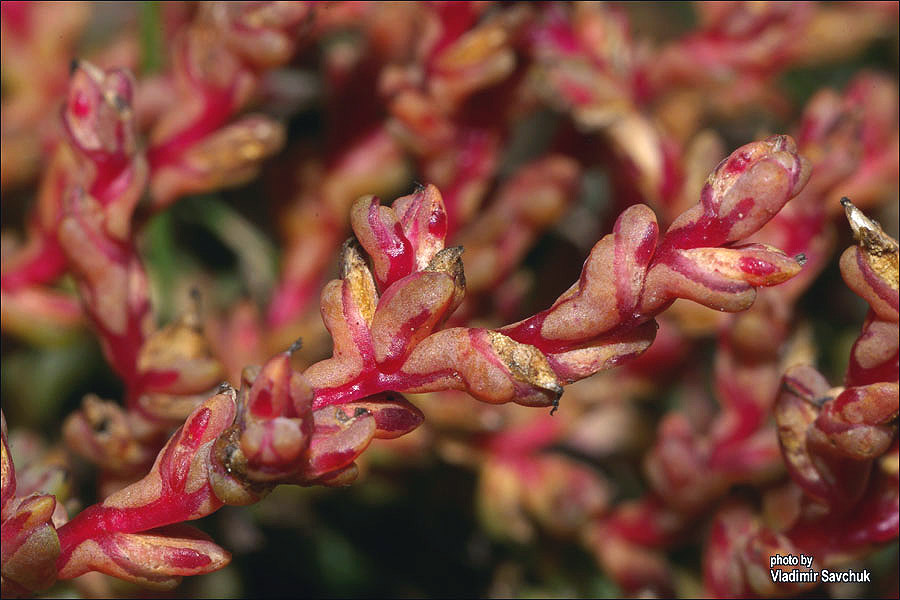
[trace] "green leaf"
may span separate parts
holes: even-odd
[[[147,224],[144,231],[144,255],[151,284],[154,293],[154,307],[160,322],[168,322],[173,317],[173,295],[178,273],[178,258],[179,252],[175,239],[173,218],[170,211],[165,211],[154,216]]]
[[[160,3],[156,1],[146,1],[139,4],[140,14],[139,18],[141,61],[141,70],[143,74],[154,73],[160,71],[164,63],[163,48],[163,33]]]

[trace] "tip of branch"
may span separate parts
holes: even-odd
[[[854,237],[868,252],[879,255],[898,251],[898,243],[885,233],[879,223],[869,218],[851,202],[849,198],[843,197],[841,201]]]
[[[556,396],[556,397],[553,402],[552,407],[549,414],[552,416],[557,412],[559,408],[559,404],[561,396],[561,391],[560,394]]]
[[[69,68],[69,72],[70,76],[73,75],[80,65],[80,61],[76,58],[74,58],[70,61]]]
[[[291,355],[298,351],[302,348],[302,337],[294,341],[290,346],[287,351],[288,354]]]
[[[845,211],[846,217],[856,239],[860,239],[860,234],[862,229],[872,229],[873,222],[865,216],[864,213],[857,208],[848,197],[842,197],[841,203]]]
[[[368,268],[365,261],[360,252],[360,246],[358,240],[354,236],[347,239],[342,246],[340,264],[340,276],[343,280],[349,275],[354,268]]]
[[[800,265],[802,266],[806,264],[807,260],[807,256],[803,253],[798,253],[798,254],[794,256],[794,260]]]

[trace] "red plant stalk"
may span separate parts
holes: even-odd
[[[672,415],[663,422],[658,443],[647,458],[650,479],[656,491],[640,501],[625,503],[606,516],[599,514],[583,536],[586,545],[597,553],[600,563],[624,589],[636,593],[643,589],[671,590],[672,578],[661,549],[677,541],[702,509],[736,482],[755,482],[778,473],[781,463],[774,429],[765,426],[785,359],[781,354],[786,345],[794,299],[808,286],[828,258],[831,234],[825,208],[826,200],[836,183],[865,170],[859,151],[869,119],[880,121],[878,111],[859,111],[859,106],[874,97],[889,105],[880,85],[869,85],[870,94],[860,95],[858,84],[851,85],[844,99],[831,92],[822,92],[812,101],[801,126],[803,143],[801,151],[815,157],[810,184],[753,238],[809,257],[802,275],[763,293],[763,297],[748,311],[732,316],[723,331],[716,364],[716,383],[723,409],[702,434],[683,415]],[[522,431],[542,431],[553,441],[522,446],[507,440],[516,430],[496,436],[517,450],[489,458],[482,472],[481,507],[491,515],[503,514],[510,527],[502,528],[505,534],[520,539],[532,530],[523,510],[553,531],[553,520],[535,508],[524,482],[535,480],[530,463],[540,457],[539,450],[567,438],[569,429],[540,424],[537,418]],[[808,359],[791,349],[791,360]],[[640,526],[644,522],[660,523],[659,529]],[[584,514],[597,511],[587,503]],[[650,359],[657,365],[665,356]]]
[[[459,228],[473,217],[485,194],[498,165],[501,141],[507,134],[508,123],[496,115],[508,112],[518,89],[516,45],[522,29],[530,16],[530,9],[522,7],[478,18],[486,6],[477,2],[452,2],[428,5],[424,19],[424,33],[409,64],[394,64],[384,68],[379,82],[380,92],[387,97],[389,115],[388,128],[417,159],[419,170],[425,178],[441,188],[448,210],[448,235],[452,240]]]
[[[41,187],[34,219],[30,228],[29,242],[21,251],[4,261],[1,284],[5,304],[10,303],[13,311],[34,305],[41,313],[62,314],[69,323],[78,319],[78,312],[69,296],[41,286],[59,278],[67,269],[66,256],[57,232],[64,215],[65,196],[72,186],[79,186],[95,196],[103,206],[109,206],[122,195],[128,199],[111,208],[110,227],[120,239],[127,239],[131,233],[127,221],[143,188],[147,173],[146,160],[136,154],[136,144],[131,111],[133,84],[131,76],[125,70],[112,70],[107,75],[89,63],[74,64],[67,102],[61,116],[66,140],[58,144]],[[5,316],[4,324],[15,322]]]
[[[194,21],[175,37],[172,51],[173,75],[178,97],[157,119],[151,133],[147,155],[152,174],[150,184],[154,210],[161,210],[183,195],[200,193],[245,182],[255,176],[263,159],[280,149],[284,141],[284,133],[278,123],[263,115],[249,115],[230,122],[249,102],[260,86],[260,80],[267,70],[282,64],[292,57],[300,34],[312,8],[305,2],[227,3],[227,2],[202,3]]]
[[[250,115],[230,123],[231,119],[249,103],[266,71],[289,60],[297,44],[295,39],[309,16],[310,6],[302,2],[247,4],[235,3],[204,3],[194,21],[176,36],[174,44],[172,75],[178,101],[168,103],[155,118],[147,155],[151,191],[153,198],[152,210],[160,210],[185,194],[205,192],[245,182],[255,176],[262,161],[282,147],[284,135],[280,124],[263,115]],[[63,209],[63,195],[75,182],[89,190],[105,186],[123,170],[122,156],[110,151],[106,157],[89,157],[83,164],[95,167],[86,174],[79,171],[68,147],[61,143],[45,177],[40,196],[38,215],[31,228],[29,244],[3,265],[2,290],[4,296],[3,323],[6,329],[22,328],[20,314],[36,314],[45,322],[72,325],[78,322],[77,310],[67,295],[33,286],[54,281],[66,271],[66,259],[56,236]],[[95,151],[90,145],[84,146],[74,139],[75,154]],[[129,127],[133,128],[132,97],[127,98]],[[83,96],[82,102],[97,103],[97,97]],[[134,153],[134,133],[129,133],[130,152]],[[70,110],[65,118],[74,123],[76,111]],[[93,119],[92,108],[86,104],[83,109]],[[131,185],[121,180],[117,185]]]
[[[867,171],[862,150],[867,126],[884,118],[878,111],[860,111],[875,98],[889,105],[891,94],[874,79],[863,78],[871,82],[868,94],[861,94],[858,82],[851,85],[843,98],[830,90],[819,93],[809,104],[800,126],[801,153],[813,157],[811,182],[751,240],[784,248],[789,254],[803,254],[807,260],[803,272],[781,286],[764,291],[752,308],[723,322],[715,365],[715,385],[721,410],[710,423],[694,423],[687,414],[673,413],[665,417],[660,427],[657,442],[646,458],[646,469],[654,491],[644,500],[644,506],[655,508],[670,526],[664,537],[656,538],[638,530],[625,531],[619,545],[633,544],[632,553],[648,553],[675,540],[672,534],[682,530],[735,483],[758,483],[778,474],[782,463],[774,428],[766,423],[776,396],[780,374],[790,362],[809,360],[800,341],[790,342],[794,302],[808,287],[829,258],[833,235],[826,207],[828,198],[841,183]],[[601,561],[628,590],[628,581],[647,586],[655,582],[664,589],[672,583],[666,569],[660,567],[663,556],[659,553],[650,573],[641,574],[640,561],[633,561],[633,569],[596,545]],[[620,534],[618,509],[613,512],[599,539],[607,540]],[[880,189],[877,173],[870,189]]]
[[[716,387],[722,408],[702,441],[691,425],[679,415],[664,420],[658,445],[648,459],[648,468],[655,488],[670,503],[692,513],[738,480],[753,481],[778,467],[779,455],[774,445],[774,432],[764,425],[775,398],[793,317],[793,303],[809,286],[829,258],[833,235],[826,208],[827,200],[837,185],[865,169],[861,150],[866,118],[859,110],[864,101],[852,85],[844,99],[830,91],[822,92],[812,100],[801,124],[801,152],[814,158],[809,185],[750,240],[778,246],[793,255],[804,255],[807,263],[802,273],[784,285],[767,291],[751,309],[727,320],[720,334],[720,346],[716,361]],[[695,473],[691,478],[684,475],[684,451],[696,457]]]
[[[21,596],[51,587],[56,578],[55,561],[59,553],[59,543],[56,531],[66,520],[65,511],[53,495],[41,494],[17,496],[16,472],[9,449],[5,417],[0,413],[0,427],[2,431],[2,455],[0,459],[0,509],[0,538],[2,542],[0,561],[2,569],[3,593]]]
[[[582,526],[586,546],[599,551],[602,564],[625,589],[635,591],[648,588],[669,589],[668,573],[662,554],[635,544],[665,545],[671,542],[686,522],[684,517],[657,499],[651,498],[642,504],[624,506],[607,520],[602,518],[608,494],[602,479],[573,460],[542,454],[549,446],[562,442],[572,431],[572,426],[544,417],[538,417],[523,425],[507,425],[507,431],[491,435],[477,444],[486,453],[480,475],[479,504],[486,525],[500,535],[524,541],[531,537],[533,528],[529,521],[535,519],[546,528],[557,533],[575,533]],[[714,468],[722,468],[729,477],[745,477],[754,461],[762,463],[767,470],[778,456],[775,438],[772,434],[770,443],[753,440],[744,446],[748,453],[747,466],[742,466],[743,472],[727,460]],[[650,521],[660,523],[660,534],[652,534],[634,524],[626,526],[620,524],[638,505]],[[727,478],[694,478],[687,487],[699,492],[727,487]],[[566,489],[582,490],[583,493],[566,496]],[[707,480],[714,482],[713,486],[702,485]],[[554,465],[548,471],[543,465]],[[614,549],[608,543],[615,540]]]
[[[87,63],[80,63],[74,71],[69,99],[64,112],[64,121],[71,146],[78,149],[80,170],[95,174],[87,188],[73,182],[67,191],[65,212],[60,219],[57,236],[81,295],[83,308],[99,336],[105,357],[125,382],[127,411],[91,396],[85,400],[84,410],[71,416],[64,426],[64,435],[75,450],[103,466],[108,473],[128,481],[147,468],[172,424],[182,421],[207,395],[220,379],[221,366],[212,358],[196,314],[189,314],[165,328],[156,330],[149,302],[146,275],[135,248],[131,220],[136,203],[147,185],[148,169],[143,155],[136,150],[132,105],[132,79],[122,71],[103,72]]]
[[[489,457],[482,473],[482,492],[479,496],[483,512],[493,516],[502,515],[500,521],[509,522],[505,532],[519,538],[529,535],[530,526],[521,511],[526,511],[556,532],[575,531],[573,525],[598,514],[603,508],[606,495],[602,481],[591,475],[588,469],[579,468],[576,463],[562,459],[541,456],[541,450],[560,440],[562,429],[547,419],[538,419],[524,427],[491,437],[488,447]],[[636,549],[626,553],[636,560],[619,562],[620,570],[609,564],[614,573],[623,573],[625,569],[635,585],[646,585],[665,570],[660,558],[643,567],[646,578],[639,577],[640,571],[634,571],[634,565],[638,564],[636,555],[647,551]],[[563,500],[568,484],[585,492]],[[672,516],[662,518],[663,510],[658,521],[669,524],[665,528],[670,538],[673,527]],[[543,474],[545,464],[554,465],[552,478]],[[680,523],[681,519],[676,517],[674,523]],[[486,522],[498,521],[489,517]],[[537,485],[538,480],[548,485]]]
[[[812,366],[794,366],[786,372],[774,410],[781,448],[792,482],[788,487],[771,491],[771,512],[763,522],[748,506],[735,505],[718,513],[704,560],[706,589],[717,595],[741,595],[749,593],[768,595],[796,594],[816,583],[778,582],[769,577],[770,555],[805,553],[815,557],[816,569],[837,567],[900,535],[898,452],[895,423],[898,411],[898,244],[847,200],[843,203],[858,245],[848,248],[841,257],[841,271],[848,286],[870,304],[870,312],[851,354],[844,387],[832,388]],[[733,570],[732,564],[741,564],[742,571]]]
[[[88,315],[100,331],[105,356],[131,389],[137,385],[137,353],[151,327],[145,275],[137,260],[132,239],[131,215],[147,182],[148,170],[144,156],[137,152],[132,111],[133,81],[123,72],[104,73],[85,63],[77,66],[73,74],[70,96],[64,111],[64,122],[71,143],[80,150],[83,168],[94,169],[97,174],[88,187],[71,182],[65,191],[64,205],[57,232],[61,252],[70,259]]]
[[[64,94],[68,82],[66,68],[78,37],[86,25],[90,14],[88,3],[72,2],[60,7],[46,3],[12,1],[2,3],[2,65],[4,77],[4,90],[2,102],[2,149],[0,161],[0,184],[5,192],[27,182],[36,175],[42,164],[42,153],[48,141],[56,137],[55,123],[46,116],[56,110],[60,96]]]
[[[888,3],[870,3],[856,7],[800,2],[789,5],[769,5],[756,9],[737,1],[698,6],[701,22],[699,29],[663,48],[650,67],[648,76],[654,95],[667,94],[663,101],[680,108],[672,114],[679,114],[689,123],[698,123],[705,112],[733,117],[746,110],[762,106],[784,114],[788,108],[786,100],[773,84],[777,76],[792,67],[829,61],[854,53],[869,40],[885,35],[889,23],[896,19],[897,7]]]
[[[419,40],[412,53],[417,61],[409,65],[387,64],[377,74],[379,93],[387,99],[388,122],[373,119],[359,124],[360,116],[351,119],[353,137],[326,166],[322,175],[305,184],[290,220],[295,222],[287,237],[291,240],[281,279],[269,308],[268,324],[280,328],[301,318],[319,289],[321,275],[345,235],[350,204],[361,194],[379,190],[386,193],[398,188],[408,178],[404,148],[419,160],[418,169],[425,179],[440,187],[447,207],[449,237],[474,215],[497,168],[500,134],[497,122],[489,127],[468,122],[472,116],[460,108],[473,93],[507,79],[515,63],[510,37],[523,12],[474,25],[484,6],[473,1],[426,5],[418,9],[426,32],[420,40],[399,34],[396,47]],[[369,114],[373,109],[359,110],[357,89],[340,96],[347,74],[337,68],[328,73],[338,94],[329,104],[335,114],[335,138],[349,137],[346,112]],[[392,61],[405,54],[394,46],[384,49],[377,20],[366,29],[377,57]],[[497,106],[506,107],[509,90],[498,91]],[[484,114],[483,102],[469,113]],[[365,80],[369,73],[353,73]],[[361,67],[374,68],[368,61]],[[292,327],[294,334],[303,328]]]
[[[648,347],[656,330],[651,318],[680,295],[725,310],[742,310],[752,302],[756,286],[777,284],[798,273],[799,265],[781,252],[761,245],[733,246],[767,222],[804,184],[809,170],[788,136],[778,136],[742,147],[712,175],[699,204],[678,219],[658,243],[652,211],[639,205],[623,213],[613,232],[594,246],[579,281],[550,308],[527,320],[499,330],[468,328],[437,330],[463,298],[464,280],[459,248],[442,248],[447,222],[439,191],[430,185],[383,208],[375,198],[365,197],[355,202],[350,219],[357,239],[344,245],[341,278],[326,285],[322,295],[322,316],[334,340],[334,355],[299,373],[290,368],[288,351],[273,358],[260,371],[246,370],[240,394],[227,387],[194,410],[160,453],[149,475],[82,512],[58,530],[60,552],[55,564],[60,579],[95,570],[147,584],[170,586],[182,575],[209,572],[227,563],[228,554],[196,531],[179,523],[205,516],[223,505],[253,503],[277,483],[344,484],[356,477],[354,461],[373,439],[401,436],[421,424],[422,414],[398,393],[461,389],[488,403],[515,402],[529,406],[556,406],[563,385],[621,362]]]

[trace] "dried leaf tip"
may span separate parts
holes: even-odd
[[[489,331],[488,333],[491,345],[499,358],[501,359],[515,379],[551,393],[555,396],[554,406],[563,392],[563,388],[558,381],[555,373],[550,366],[545,355],[534,346],[520,343],[496,331]]]
[[[357,268],[368,267],[359,250],[359,244],[355,237],[351,237],[346,240],[343,245],[341,250],[340,267],[340,276],[342,279],[346,278]]]
[[[445,248],[437,252],[426,267],[425,270],[435,272],[444,272],[456,276],[464,275],[462,271],[463,265],[460,259],[464,251],[463,246],[454,246]]]
[[[851,202],[849,198],[843,197],[841,201],[854,236],[868,253],[879,255],[898,252],[898,243],[885,233],[880,225],[875,221],[869,218]]]

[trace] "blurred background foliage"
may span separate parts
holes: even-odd
[[[357,483],[342,489],[279,487],[268,499],[248,509],[228,507],[197,524],[234,555],[233,563],[218,573],[186,579],[176,591],[155,597],[473,597],[618,597],[623,592],[597,569],[595,559],[571,541],[542,533],[537,543],[526,545],[493,541],[478,523],[475,502],[476,476],[471,470],[444,461],[435,453],[401,465],[373,461]],[[305,99],[285,115],[276,105],[271,112],[288,118],[288,146],[256,181],[211,195],[187,197],[149,221],[138,244],[151,280],[153,300],[162,323],[171,320],[186,302],[191,281],[207,280],[216,294],[203,300],[208,306],[225,307],[246,296],[263,305],[276,282],[279,258],[274,235],[280,187],[297,147],[316,139],[325,123],[323,100],[316,79],[316,53],[309,51],[286,69],[286,77],[306,87],[300,95]],[[78,407],[88,391],[106,398],[122,397],[121,384],[105,363],[95,337],[87,330],[44,344],[29,344],[2,336],[2,400],[8,423],[43,433],[49,442],[57,441],[63,418]],[[574,212],[542,237],[525,259],[542,284],[539,296],[530,299],[527,310],[547,304],[576,276],[595,231],[579,235],[577,218],[586,211],[592,219],[611,226],[608,174],[597,168],[585,176]],[[834,260],[801,301],[800,310],[810,318],[823,370],[833,382],[839,380],[867,308],[844,286]],[[853,58],[830,64],[786,71],[777,82],[797,111],[819,88],[842,88],[860,70],[871,69],[898,77],[898,36],[877,40]],[[141,43],[141,69],[145,75],[165,67],[165,50],[159,2],[96,3],[81,48],[101,47],[119,26],[137,24]],[[684,2],[623,3],[636,35],[662,42],[677,38],[696,26],[693,6]],[[503,162],[507,173],[537,153],[559,119],[547,112],[522,122]],[[731,149],[767,132],[789,129],[769,111],[712,124]],[[642,492],[640,452],[594,465],[617,481],[621,496],[636,497]],[[700,595],[700,544],[682,546],[673,555],[682,594]],[[28,191],[3,192],[2,219],[4,228],[19,226],[33,198]],[[677,387],[661,397],[637,399],[651,427],[679,400]],[[95,501],[92,468],[79,462],[74,470],[81,506]],[[895,542],[878,553],[870,563],[883,574],[897,571],[899,545]],[[696,362],[709,372],[716,341],[710,338],[700,349]],[[879,216],[888,231],[897,237],[897,204]],[[113,590],[122,595],[146,593],[116,580]],[[61,598],[74,591],[62,584],[50,594]],[[849,231],[842,231],[837,248],[850,244]],[[867,588],[865,594],[881,595],[883,590]]]

